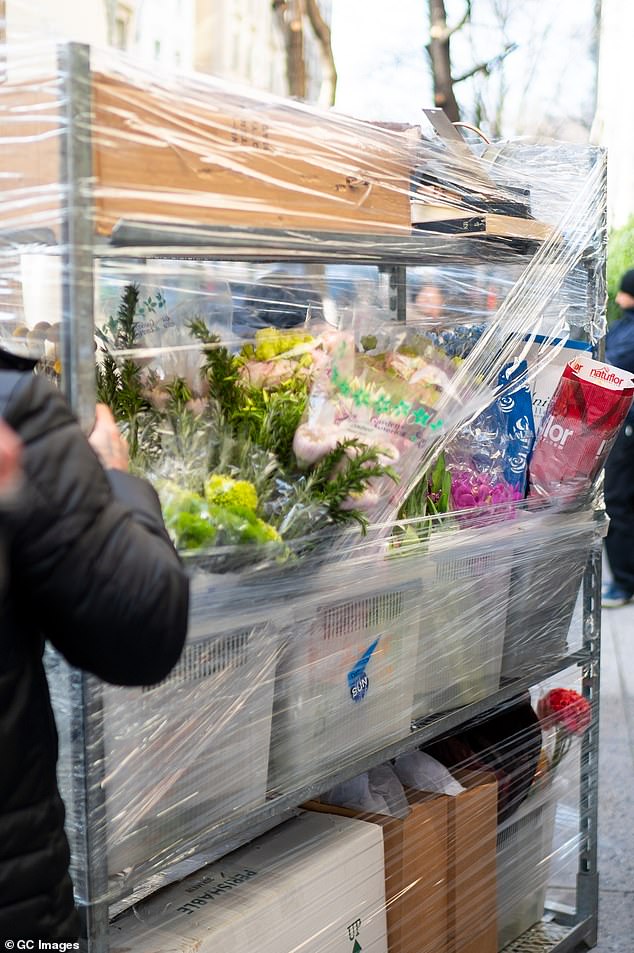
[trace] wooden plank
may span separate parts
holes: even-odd
[[[58,236],[64,191],[61,184],[60,149],[63,132],[62,109],[62,78],[50,76],[33,81],[0,85],[0,229],[11,231],[31,230],[49,228]]]
[[[288,228],[340,231],[408,233],[410,229],[409,186],[415,148],[410,137],[339,117],[320,116],[296,104],[277,101],[269,103],[221,89],[211,90],[196,84],[176,86],[158,83],[146,88],[103,73],[93,73],[94,124],[93,129],[96,215],[98,232],[108,235],[119,218],[225,226]]]

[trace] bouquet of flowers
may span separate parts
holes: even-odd
[[[235,571],[272,561],[279,562],[329,543],[333,535],[322,532],[340,523],[355,522],[364,532],[368,522],[363,505],[374,481],[394,482],[399,478],[391,465],[394,455],[363,436],[335,428],[321,442],[318,455],[302,454],[302,428],[315,373],[330,362],[332,348],[341,343],[338,336],[263,328],[236,353],[211,332],[203,318],[193,318],[188,325],[200,368],[195,388],[183,378],[166,376],[162,365],[163,355],[159,348],[152,369],[137,357],[139,288],[131,284],[125,288],[116,316],[98,334],[97,390],[99,399],[109,405],[128,439],[132,467],[153,481],[162,503],[166,525],[176,545],[183,552],[203,557],[206,566],[219,572]]]
[[[582,737],[591,724],[592,714],[590,703],[574,689],[554,688],[541,697],[537,704],[537,714],[540,720],[545,738],[544,756],[537,775],[545,780],[549,774],[554,774],[576,738]]]
[[[522,499],[522,493],[509,484],[503,476],[492,471],[479,471],[474,467],[463,464],[452,473],[452,501],[456,510],[463,510],[475,507],[489,507]]]
[[[503,393],[472,422],[462,429],[447,451],[452,480],[452,503],[454,509],[461,511],[494,507],[524,499],[527,462],[534,436],[534,427],[529,393],[525,383],[526,363],[522,362],[516,367],[510,365],[501,371],[498,382]],[[506,514],[502,508],[497,515],[512,515],[513,511],[511,507]]]

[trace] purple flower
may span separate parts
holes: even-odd
[[[521,499],[521,492],[499,477],[494,477],[490,474],[467,470],[463,470],[452,474],[452,501],[456,509],[466,509],[476,507],[492,506]]]

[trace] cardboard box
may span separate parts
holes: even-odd
[[[406,819],[399,819],[376,814],[359,813],[349,809],[315,802],[304,805],[309,809],[374,823],[382,826],[384,842],[388,943],[389,953],[439,953],[446,950],[447,908],[447,806],[444,799],[418,799],[411,797],[412,812]]]
[[[109,234],[119,219],[245,228],[302,228],[321,231],[410,234],[410,176],[414,163],[415,143],[407,134],[387,131],[335,114],[318,113],[299,104],[265,100],[223,87],[205,87],[186,79],[178,86],[159,82],[143,85],[103,72],[94,72],[92,86],[94,113],[93,133],[96,227],[101,234]]]
[[[403,819],[359,812],[314,801],[304,805],[309,809],[381,824],[384,836],[388,941],[389,953],[497,953],[496,876],[497,784],[489,775],[471,774],[459,778],[467,790],[455,798],[408,791],[411,813]]]
[[[49,231],[59,238],[61,216],[64,209],[64,188],[61,182],[62,169],[61,150],[64,132],[63,107],[64,103],[60,80],[52,76],[41,75],[37,83],[19,82],[2,86],[0,98],[0,137],[2,144],[0,151],[0,228],[9,231]]]
[[[415,164],[416,141],[408,133],[388,130],[334,113],[320,113],[301,104],[263,98],[218,84],[216,88],[184,77],[177,83],[139,75],[92,70],[85,92],[92,97],[92,120],[90,126],[94,222],[97,232],[108,237],[119,220],[226,227],[280,229],[299,228],[319,231],[410,235],[410,177]],[[4,228],[46,227],[58,238],[65,191],[61,158],[67,134],[63,114],[65,99],[63,76],[42,74],[26,82],[7,83],[0,102],[2,201],[0,205],[0,224]]]
[[[511,239],[517,239],[544,242],[556,235],[556,230],[554,226],[533,219],[474,210],[463,207],[453,207],[449,205],[436,205],[421,201],[413,201],[412,206],[412,224],[417,230],[452,234],[483,235]]]
[[[497,953],[496,850],[497,820],[497,783],[491,775],[460,775],[460,781],[468,790],[454,798],[443,798],[448,802],[448,824],[447,835],[449,862],[448,887],[448,902],[449,922],[447,952],[452,953]]]
[[[382,832],[373,824],[360,824],[344,818],[308,813],[285,823],[237,851],[155,894],[112,923],[109,950],[113,953],[271,953],[352,953],[353,948],[368,953],[387,953]]]

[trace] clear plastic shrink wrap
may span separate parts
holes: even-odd
[[[12,47],[0,96],[0,328],[3,346],[40,357],[40,370],[61,384],[88,429],[96,397],[109,403],[129,441],[133,466],[157,487],[170,531],[192,573],[191,626],[182,658],[164,683],[144,690],[99,684],[52,655],[46,660],[60,736],[60,785],[66,802],[76,896],[87,922],[88,950],[116,953],[204,950],[488,953],[506,945],[541,919],[549,882],[574,898],[573,874],[580,846],[575,761],[597,741],[587,724],[565,762],[573,778],[565,785],[544,718],[514,729],[517,701],[536,712],[540,692],[524,693],[567,665],[588,664],[589,558],[596,569],[605,526],[594,469],[572,492],[531,492],[531,454],[568,359],[598,354],[603,333],[605,158],[598,149],[553,143],[506,143],[466,150],[418,128],[397,131],[197,77],[152,73],[114,55],[71,44],[45,49],[33,44]],[[423,768],[415,762],[405,774],[406,816],[327,802],[326,792],[433,743],[441,735],[455,739],[443,766],[454,778],[450,791],[412,789]],[[510,712],[507,735],[490,741],[487,718]]]

